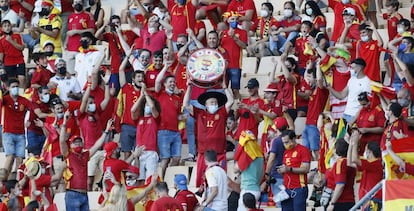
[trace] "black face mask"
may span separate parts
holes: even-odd
[[[43,68],[46,69],[48,65],[39,65]]]
[[[59,67],[58,69],[57,67],[57,72],[61,75],[65,76],[67,72],[66,67]]]
[[[95,3],[95,0],[89,0],[89,5],[91,6],[95,5],[96,1]]]
[[[12,31],[8,32],[3,31],[3,34],[6,35],[12,35]]]
[[[53,51],[48,51],[50,52],[44,52],[44,54],[45,56],[49,57],[53,55]]]
[[[134,82],[134,86],[138,89],[141,89],[142,87],[138,85],[135,83]]]
[[[179,50],[185,45],[182,44],[176,44],[178,50]]]
[[[39,13],[40,16],[47,16],[51,13],[50,12],[47,8],[42,8],[40,12]]]
[[[88,49],[89,45],[89,41],[85,40],[81,40],[80,43],[81,41],[81,45],[83,49]]]
[[[79,3],[75,4],[74,8],[77,12],[81,12],[83,9],[83,5]]]

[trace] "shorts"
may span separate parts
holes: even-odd
[[[181,157],[181,147],[182,143],[180,133],[177,131],[163,130],[159,130],[157,134],[157,141],[160,157],[162,159],[167,159],[173,157]]]
[[[139,168],[140,172],[138,180],[145,180],[155,172],[157,171],[158,163],[159,158],[157,152],[153,151],[145,151],[140,155],[139,160]]]
[[[294,122],[297,117],[297,113],[296,109],[287,109],[286,112],[292,119]]]
[[[8,78],[16,78],[18,76],[24,76],[26,75],[26,71],[25,64],[23,63],[21,64],[12,65],[8,66],[4,66],[4,68],[7,74]]]
[[[229,68],[226,73],[227,75],[227,80],[231,82],[231,88],[239,90],[240,89],[241,73],[241,69],[237,68]]]
[[[87,164],[88,170],[88,176],[95,176],[96,174],[96,172],[97,166],[102,173],[103,171],[103,163],[105,159],[105,151],[103,150],[99,150],[91,157]]]
[[[320,149],[320,134],[318,128],[314,125],[305,125],[304,132],[303,130],[302,137],[302,144],[306,147],[312,151],[315,151]]]
[[[124,124],[122,124],[121,128],[120,137],[121,151],[124,152],[130,152],[135,149],[136,143],[136,127],[130,125]]]
[[[40,135],[32,131],[27,131],[27,147],[28,153],[31,153],[35,155],[40,155],[42,151],[46,138],[47,137],[42,134]]]
[[[24,134],[23,134],[3,133],[3,143],[4,151],[6,155],[13,155],[17,157],[24,158],[25,156],[26,139]]]
[[[307,114],[308,110],[308,106],[300,106],[302,107],[297,107],[296,111],[297,109],[297,112],[301,111]]]
[[[114,89],[118,90],[120,89],[119,78],[119,74],[117,73],[113,73],[110,75],[109,84],[109,88],[116,88]]]

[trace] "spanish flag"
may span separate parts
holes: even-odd
[[[346,133],[347,129],[346,125],[343,119],[341,118],[338,123],[338,128],[336,137],[334,142],[327,153],[326,152],[325,159],[325,167],[326,169],[330,169],[331,168],[330,161],[333,155],[334,155],[335,147],[336,140],[337,140],[344,137]]]
[[[414,208],[414,180],[385,180],[384,183],[384,210],[413,210]]]
[[[405,138],[391,141],[393,151],[406,162],[409,163],[414,164],[414,137],[409,137]],[[414,176],[400,171],[399,167],[391,157],[390,155],[385,152],[383,155],[383,160],[385,164],[385,179],[414,179]]]
[[[244,171],[250,164],[253,161],[257,158],[264,157],[263,154],[262,150],[260,146],[257,142],[255,135],[250,131],[246,130],[247,131],[242,131],[242,132],[239,139],[239,146],[236,151],[234,159],[237,160],[237,163],[241,171]]]
[[[157,199],[157,195],[155,191],[153,190],[149,192],[145,198],[136,204],[135,205],[135,211],[140,211],[151,210],[151,206],[156,199]],[[144,189],[150,185],[152,178],[152,176],[151,175],[148,179],[147,177],[146,183],[142,186],[137,187],[129,189],[127,187],[127,198],[129,199],[141,193]],[[157,179],[160,180],[160,178]]]
[[[372,80],[370,84],[371,90],[372,92],[378,94],[378,95],[383,96],[388,99],[395,99],[396,95],[396,92],[394,88],[393,87],[385,86],[381,83],[373,81]]]

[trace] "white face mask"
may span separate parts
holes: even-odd
[[[401,34],[405,31],[403,27],[397,27],[397,31],[400,35]]]
[[[144,111],[145,114],[151,114],[152,112],[151,111],[151,107],[149,106],[145,106]]]
[[[284,17],[290,18],[293,14],[293,11],[290,9],[285,9],[284,12]]]
[[[149,33],[152,34],[156,32],[156,28],[152,27],[149,27],[148,30]]]
[[[342,0],[342,3],[345,4],[349,4],[350,2],[350,0]]]
[[[136,181],[137,180],[126,180],[126,185],[129,186],[134,186]]]
[[[214,114],[218,109],[218,105],[210,105],[212,106],[208,106],[206,107],[208,112],[211,114]]]
[[[268,11],[264,10],[261,10],[260,12],[260,16],[263,17],[267,17],[269,15]]]
[[[369,38],[366,34],[365,36],[361,36],[361,41],[366,42],[370,39]]]
[[[23,192],[19,189],[15,189],[14,193],[16,196],[20,196],[22,193]]]
[[[351,68],[350,67],[350,71],[351,77],[356,77],[357,75],[357,71],[355,69]]]
[[[48,103],[50,98],[50,95],[48,94],[46,94],[41,97],[41,101],[44,103]]]
[[[168,89],[167,87],[166,92],[171,95],[172,94],[174,93],[174,90],[171,90],[169,87]]]
[[[58,113],[56,114],[58,118],[58,119],[62,119],[64,115],[63,111],[62,113]]]
[[[19,87],[14,87],[10,89],[10,94],[14,96],[18,96],[19,91]]]
[[[311,8],[307,8],[305,12],[306,12],[306,15],[311,16],[313,13],[313,9]]]
[[[366,150],[363,155],[364,159],[368,160],[368,152]]]
[[[96,104],[89,104],[87,109],[89,113],[90,112],[95,112],[96,110]]]

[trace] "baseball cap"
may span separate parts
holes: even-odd
[[[104,151],[105,150],[107,156],[110,156],[113,152],[114,151],[118,148],[118,143],[112,141],[107,143],[106,143],[104,147]]]
[[[272,126],[276,129],[280,130],[288,128],[288,126],[289,126],[287,121],[286,118],[282,117],[278,117],[273,120],[274,126]]]
[[[277,84],[275,83],[270,83],[264,90],[264,92],[279,92],[278,87],[277,89]]]
[[[187,179],[185,175],[183,174],[178,174],[176,175],[175,176],[174,181],[177,186],[179,190],[187,190]]]
[[[71,143],[75,141],[75,140],[80,139],[82,142],[83,140],[80,136],[76,135],[75,135],[73,136],[69,139],[70,144]]]
[[[355,10],[352,8],[345,8],[343,11],[342,15],[350,15],[355,16],[356,14]]]
[[[251,78],[248,82],[246,86],[244,87],[247,88],[252,88],[259,87],[259,83],[257,79],[255,78]]]
[[[54,44],[53,41],[49,40],[45,41],[43,44],[43,48],[44,48],[48,45],[52,45],[54,48]]]

